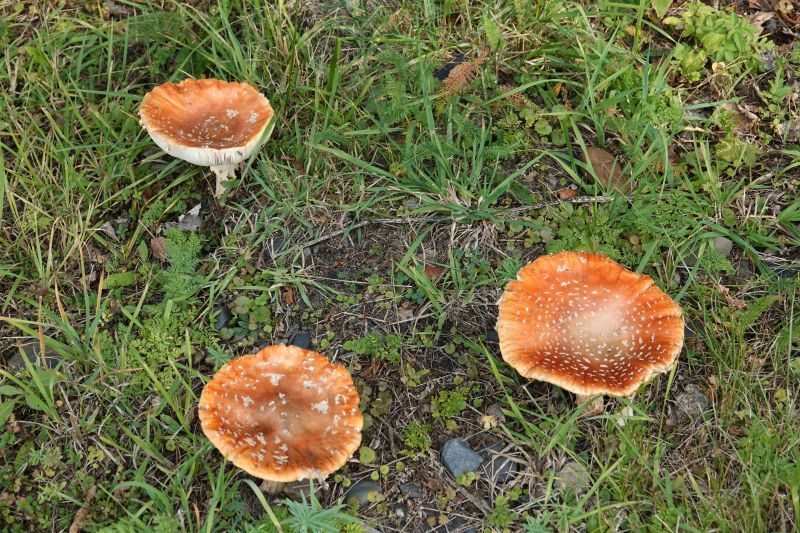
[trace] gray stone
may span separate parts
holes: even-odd
[[[226,327],[230,322],[233,317],[231,311],[225,306],[218,306],[214,308],[214,313],[216,313],[214,320],[214,327],[216,330],[220,330]]]
[[[419,199],[415,197],[406,197],[402,202],[405,208],[411,211],[418,207],[419,205]]]
[[[443,446],[441,452],[441,459],[443,464],[453,478],[457,478],[462,475],[468,472],[474,472],[479,470],[484,461],[484,457],[473,450],[463,438],[454,438],[447,441]]]
[[[738,278],[744,281],[752,280],[756,275],[750,262],[746,257],[742,257],[734,265],[736,269]]]
[[[167,222],[162,225],[162,229],[166,230],[169,229],[176,229],[180,231],[195,231],[199,229],[202,223],[202,218],[200,215],[201,206],[199,203],[187,212],[179,216],[177,222]]]
[[[677,410],[676,414],[679,419],[686,418],[693,420],[699,419],[705,412],[709,410],[711,406],[707,397],[697,385],[693,384],[687,384],[683,391],[676,396],[675,401],[677,405]]]
[[[318,498],[324,484],[317,482],[313,483],[308,479],[291,482],[282,485],[280,490],[285,495],[291,499],[298,501],[302,500],[304,497],[307,501],[310,497],[312,484],[314,488],[314,493]]]
[[[794,278],[800,271],[800,263],[785,262],[781,260],[765,260],[766,265],[772,270],[774,274],[781,278],[788,279]]]
[[[292,338],[289,343],[289,344],[300,348],[307,349],[311,348],[311,334],[307,332],[297,332]]]
[[[493,417],[497,420],[498,424],[502,424],[506,422],[506,417],[502,410],[502,406],[496,403],[489,406],[486,410],[486,414]],[[501,447],[502,450],[502,444]]]
[[[399,488],[401,493],[408,498],[413,499],[420,499],[424,496],[421,490],[416,484],[400,484]]]
[[[488,449],[495,448],[493,451],[498,453],[492,453],[482,466],[485,473],[492,482],[500,484],[504,484],[509,482],[514,479],[519,470],[519,463],[511,457],[501,453],[503,448],[502,445],[496,445]],[[501,449],[497,450],[498,446]]]
[[[42,360],[39,356],[40,343],[36,342],[21,346],[22,351],[15,347],[13,350],[14,355],[7,362],[8,366],[11,371],[21,370],[27,368],[23,356],[23,352],[26,359],[35,367],[41,367]],[[49,347],[45,346],[44,357],[44,363],[47,368],[54,369],[61,360],[61,356]]]
[[[352,485],[347,491],[344,496],[345,502],[354,497],[356,498],[361,506],[365,506],[369,504],[369,494],[374,492],[382,495],[382,490],[379,484],[369,480],[361,480]]]
[[[270,247],[271,255],[277,254],[284,250],[286,244],[284,239],[280,238],[275,238],[270,240]]]
[[[308,247],[304,247],[303,250],[303,255],[304,259],[308,260],[309,259],[315,254],[318,252],[320,246],[319,244]]]
[[[393,507],[394,511],[394,515],[399,519],[404,519],[408,516],[409,512],[408,508],[404,503],[400,503]]]
[[[441,533],[477,533],[477,528],[468,524],[467,520],[460,516],[455,516],[449,520],[446,524],[442,525],[431,530],[432,532]]]
[[[723,256],[728,257],[731,253],[733,246],[733,242],[726,237],[718,236],[713,239],[713,245],[716,251]]]
[[[557,489],[564,490],[572,490],[577,495],[586,491],[591,485],[591,479],[587,470],[580,464],[574,461],[569,461],[562,466],[558,473],[554,484]]]

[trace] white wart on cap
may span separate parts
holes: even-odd
[[[203,432],[227,459],[253,476],[276,482],[288,482],[309,478],[323,478],[343,466],[360,445],[363,417],[359,410],[359,396],[348,371],[340,365],[331,363],[320,354],[293,346],[273,345],[253,354],[234,359],[225,364],[206,385],[200,397],[199,416]]]
[[[674,364],[683,345],[684,323],[680,307],[647,276],[632,272],[604,256],[577,252],[563,252],[541,257],[519,270],[518,279],[508,283],[499,305],[498,333],[502,357],[524,377],[549,382],[581,396],[604,394],[619,396],[631,395],[655,374],[668,371]]]
[[[145,95],[139,111],[140,122],[158,146],[168,154],[196,165],[210,167],[217,177],[216,195],[220,197],[224,189],[221,182],[233,176],[236,167],[252,154],[270,123],[274,113],[267,98],[247,83],[229,82],[213,79],[192,80],[188,79],[177,84],[166,83],[157,87]]]

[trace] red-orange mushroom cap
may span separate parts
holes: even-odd
[[[188,79],[176,84],[166,83],[155,88],[146,94],[139,110],[140,122],[157,145],[170,155],[200,166],[209,166],[217,176],[217,195],[222,194],[221,182],[233,175],[235,167],[251,155],[271,121],[274,113],[268,99],[249,84],[241,82],[230,82],[214,79]]]
[[[516,280],[509,282],[500,301],[497,328],[503,359],[524,377],[549,382],[581,396],[604,394],[619,396],[631,395],[655,374],[668,371],[674,364],[683,344],[684,323],[680,307],[647,276],[630,271],[605,256],[578,252],[563,252],[540,257],[521,269]]]
[[[276,345],[267,347],[256,353],[231,360],[219,370],[203,389],[199,404],[199,416],[203,432],[227,459],[253,476],[276,482],[288,482],[308,478],[323,478],[344,465],[360,445],[363,417],[359,410],[359,396],[348,371],[340,365],[332,363],[318,353],[293,346]]]

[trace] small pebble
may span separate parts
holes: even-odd
[[[303,248],[303,255],[304,259],[310,259],[313,255],[317,253],[319,249],[319,245],[318,244],[313,246]]]
[[[394,512],[395,516],[399,519],[403,519],[407,517],[408,515],[408,509],[406,505],[402,503],[401,503],[394,506]]]
[[[298,332],[290,339],[289,344],[295,346],[299,348],[308,349],[311,347],[311,334],[307,332]]]
[[[379,484],[369,480],[361,480],[352,485],[347,491],[344,496],[345,503],[351,498],[356,498],[361,506],[365,506],[369,504],[369,493],[376,493],[381,494],[382,490]]]
[[[771,20],[767,20],[763,27],[764,31],[764,33],[768,34],[773,33],[778,30],[778,21],[774,19],[769,19]]]
[[[583,493],[591,486],[591,480],[588,471],[580,464],[574,461],[569,461],[562,466],[558,473],[554,484],[556,488],[563,490],[570,490],[574,491],[576,495]]]
[[[711,404],[707,397],[697,385],[693,384],[688,384],[681,393],[676,396],[675,401],[677,408],[674,414],[677,422],[686,419],[694,421],[702,417],[703,414],[711,408]]]
[[[219,331],[227,326],[230,322],[233,317],[231,311],[225,306],[216,306],[213,311],[213,314],[215,314],[214,323],[214,328]]]
[[[400,484],[399,488],[401,493],[408,498],[413,499],[419,499],[423,497],[423,494],[421,490],[417,485],[413,484]]]
[[[755,276],[755,273],[751,265],[750,261],[746,258],[742,257],[734,265],[736,269],[738,278],[744,281],[752,280]]]
[[[23,345],[22,350],[25,354],[25,358],[35,367],[41,367],[41,362],[39,355],[39,350],[40,346],[38,342]],[[22,354],[18,347],[12,349],[13,356],[8,360],[7,364],[11,372],[27,368]],[[54,369],[61,360],[61,356],[49,347],[45,346],[44,357],[45,366],[50,369]]]
[[[724,257],[728,257],[731,253],[733,246],[733,242],[726,237],[718,236],[713,239],[713,245],[716,251]]]
[[[497,453],[485,461],[483,465],[483,469],[489,479],[498,484],[504,484],[509,482],[514,479],[519,471],[519,463],[512,458],[503,454]]]
[[[497,420],[498,424],[502,424],[506,422],[506,417],[502,410],[502,406],[496,403],[490,405],[486,410],[486,414],[493,417]]]
[[[275,238],[270,240],[270,251],[272,255],[279,253],[285,248],[285,240],[282,238]]]
[[[468,472],[474,472],[479,470],[484,461],[484,457],[473,450],[463,438],[454,438],[447,441],[443,446],[441,452],[441,459],[443,464],[453,478],[457,478]]]

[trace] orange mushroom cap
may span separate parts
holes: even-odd
[[[168,154],[196,165],[210,167],[217,176],[216,195],[220,196],[224,190],[222,182],[233,176],[235,167],[252,154],[270,123],[274,113],[268,99],[247,83],[227,82],[215,79],[187,79],[177,84],[166,83],[157,87],[145,95],[139,111],[141,125],[145,128],[156,144]]]
[[[525,377],[548,382],[580,395],[605,394],[619,396],[631,395],[655,374],[668,371],[674,364],[683,344],[684,323],[680,307],[647,276],[630,271],[605,256],[578,252],[563,252],[540,257],[520,270],[517,280],[509,282],[499,304],[498,334],[503,359]]]
[[[139,111],[141,122],[156,143],[168,153],[192,163],[204,166],[228,164],[237,164],[247,157],[266,128],[274,113],[268,99],[247,83],[230,82],[214,79],[187,79],[177,84],[166,83],[155,88],[145,95]]]
[[[331,363],[321,354],[293,346],[276,345],[265,348],[256,353],[234,359],[225,364],[206,385],[200,397],[199,416],[203,432],[226,458],[253,476],[277,482],[288,482],[311,477],[323,478],[344,465],[360,445],[363,418],[359,410],[359,396],[348,371],[340,365]]]

